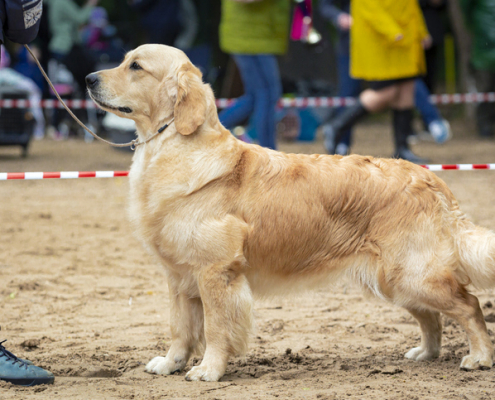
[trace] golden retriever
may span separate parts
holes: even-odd
[[[460,210],[454,196],[441,179],[422,167],[398,159],[378,159],[371,157],[286,154],[239,141],[220,124],[211,87],[203,83],[201,73],[180,50],[162,45],[144,45],[128,53],[119,67],[90,74],[87,78],[89,94],[102,109],[136,121],[138,140],[145,141],[167,123],[173,121],[168,128],[135,151],[130,176],[130,217],[139,238],[166,270],[170,294],[172,343],[166,357],[156,357],[147,364],[146,372],[165,375],[184,369],[194,350],[205,352],[201,364],[192,368],[186,375],[187,380],[217,381],[224,375],[229,357],[245,352],[253,325],[253,295],[286,294],[295,290],[327,285],[344,276],[362,286],[364,290],[407,309],[418,320],[422,333],[421,344],[404,355],[411,360],[429,360],[439,356],[442,332],[440,312],[457,320],[468,334],[470,353],[462,359],[461,368],[467,370],[492,367],[492,345],[477,298],[468,292],[467,285],[485,289],[495,286],[495,234],[471,223]]]

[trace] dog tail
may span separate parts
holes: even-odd
[[[456,238],[457,240],[457,249],[459,253],[460,267],[462,271],[468,277],[468,281],[474,286],[479,289],[487,289],[495,287],[495,233],[487,229],[475,225],[469,221],[463,221]]]

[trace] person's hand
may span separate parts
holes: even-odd
[[[352,25],[353,19],[352,21],[352,16],[346,13],[341,13],[338,18],[338,20],[337,22],[340,29],[344,31],[348,31]]]
[[[429,49],[432,45],[432,37],[429,35],[421,41],[423,49]]]
[[[94,7],[95,6],[98,4],[99,0],[88,0],[86,4],[88,6]]]

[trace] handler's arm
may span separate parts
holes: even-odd
[[[320,13],[325,19],[330,21],[337,29],[341,29],[338,24],[338,20],[339,16],[344,12],[338,8],[334,4],[334,0],[319,0],[319,9]]]
[[[0,9],[0,14],[2,14],[2,28],[4,35],[14,42],[22,44],[26,44],[34,40],[38,33],[42,11],[42,0],[4,0],[5,5],[5,9]]]

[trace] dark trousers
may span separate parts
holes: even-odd
[[[346,53],[338,55],[337,74],[338,72],[338,96],[343,97],[358,97],[361,91],[361,80],[358,80],[351,77],[349,73],[350,69],[350,59],[349,54]],[[350,147],[351,143],[351,128],[348,128],[344,134],[340,142]],[[340,107],[337,111],[337,113],[341,113],[346,107]]]

